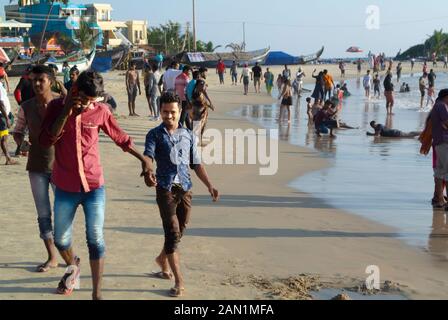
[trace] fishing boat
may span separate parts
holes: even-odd
[[[27,69],[32,66],[38,64],[43,64],[47,62],[49,58],[48,56],[44,56],[40,55],[33,58],[22,58],[18,55],[12,59],[11,60],[7,65],[6,68],[8,75],[13,77],[20,76],[24,75]]]
[[[92,69],[99,72],[105,72],[113,70],[117,68],[123,61],[127,56],[129,52],[130,48],[125,46],[120,46],[122,47],[115,48],[111,50],[101,51],[97,51],[94,59],[92,63]]]
[[[175,57],[176,60],[189,65],[199,67],[215,68],[219,60],[222,60],[227,67],[231,67],[234,61],[241,66],[245,64],[253,65],[257,62],[263,65],[263,63],[270,51],[270,48],[269,48],[259,50],[247,52],[233,52],[225,53],[203,52],[184,52],[177,55]]]
[[[265,65],[302,65],[306,64],[311,63],[318,60],[322,55],[324,51],[324,46],[320,50],[313,54],[301,56],[297,57],[286,53],[281,51],[270,52],[268,56],[265,61]]]
[[[58,73],[62,73],[63,66],[66,61],[70,68],[76,66],[80,72],[88,70],[91,66],[96,54],[96,50],[94,47],[90,53],[86,55],[83,51],[79,51],[75,52],[63,57],[58,58],[56,57],[51,57],[45,62],[46,66],[51,64],[56,65],[58,69]]]
[[[323,46],[319,51],[315,53],[310,55],[300,56],[298,62],[298,64],[307,64],[318,60],[322,55],[324,51],[325,47]]]

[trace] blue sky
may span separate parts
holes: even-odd
[[[423,2],[404,0],[345,0],[341,1],[327,0],[312,1],[290,0],[196,0],[197,12],[197,33],[199,39],[212,41],[216,45],[225,45],[232,42],[242,42],[242,22],[246,20],[246,40],[248,49],[258,49],[270,46],[272,50],[282,50],[296,55],[312,53],[325,44],[326,49],[324,57],[338,57],[347,56],[345,50],[351,46],[359,46],[366,51],[383,52],[389,55],[394,55],[401,49],[405,50],[412,45],[422,42],[433,30],[442,28],[448,31],[448,5],[446,0],[427,0]],[[114,9],[113,18],[117,20],[143,19],[148,20],[151,27],[171,20],[185,23],[192,20],[192,0],[105,0],[98,3],[111,3]],[[365,25],[367,19],[366,8],[370,5],[377,5],[380,10],[380,30],[368,30]],[[76,3],[90,3],[90,1],[72,0]],[[10,0],[1,0],[2,5]]]

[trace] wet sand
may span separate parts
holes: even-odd
[[[270,281],[308,274],[319,276],[332,288],[351,288],[362,285],[366,277],[365,270],[368,265],[380,266],[382,284],[387,280],[400,284],[401,293],[410,298],[441,299],[448,297],[446,264],[430,258],[427,254],[396,239],[395,229],[334,208],[309,194],[287,186],[295,178],[331,165],[329,161],[316,152],[279,141],[279,170],[276,176],[263,177],[258,175],[259,166],[208,166],[209,174],[222,195],[221,202],[215,205],[198,179],[194,178],[194,197],[192,222],[180,246],[187,290],[185,299],[246,299],[279,298],[270,296],[267,289],[253,283],[253,277]],[[109,299],[167,299],[167,291],[173,283],[148,277],[147,273],[157,269],[153,259],[158,253],[163,243],[163,233],[153,190],[146,188],[139,176],[139,164],[130,156],[122,152],[105,136],[101,141],[101,151],[106,180],[107,204],[105,235],[107,246],[107,257],[104,280],[104,298]],[[69,298],[54,296],[54,290],[63,272],[63,267],[45,274],[33,273],[34,267],[44,259],[44,249],[39,239],[35,210],[24,165],[27,159],[20,158],[21,166],[8,167],[0,166],[0,179],[3,188],[0,221],[2,231],[0,237],[0,299],[90,299],[91,286],[82,210],[77,211],[73,244],[82,259],[82,289]],[[208,127],[221,130],[233,128],[258,128],[253,124],[229,113],[244,105],[273,104],[273,99],[265,94],[242,96],[242,87],[218,86],[217,76],[210,72],[209,91],[217,110],[211,113]],[[119,122],[142,150],[145,136],[148,130],[157,124],[142,117],[148,113],[144,97],[139,96],[137,111],[142,118],[127,118],[126,96],[123,91],[124,78],[123,73],[116,72],[105,75],[108,90],[116,99],[119,106]],[[354,64],[346,76],[352,76],[356,73]],[[337,74],[337,66],[329,66],[330,73]],[[315,66],[306,66],[310,75]]]

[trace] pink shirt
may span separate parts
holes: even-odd
[[[175,84],[175,88],[176,94],[180,97],[181,101],[186,101],[186,88],[190,80],[189,79],[188,75],[184,73],[181,73],[180,75],[176,77]]]
[[[51,135],[51,129],[55,121],[59,116],[63,110],[64,104],[62,99],[58,99],[51,102],[48,107],[42,126],[42,130],[39,139],[41,145],[47,148],[53,145],[55,146],[55,161],[52,176],[52,182],[59,188],[67,192],[89,192],[99,188],[104,185],[103,171],[100,162],[100,157],[98,147],[100,129],[105,133],[120,147],[126,152],[132,147],[132,139],[121,129],[110,111],[108,106],[102,103],[94,103],[91,108],[78,115],[74,114],[70,115],[64,127],[61,135],[57,137]]]

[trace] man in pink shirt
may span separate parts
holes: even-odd
[[[183,67],[183,71],[180,75],[176,77],[175,84],[175,89],[177,96],[179,96],[181,103],[182,110],[181,112],[181,116],[179,122],[182,126],[186,124],[187,118],[187,109],[188,107],[186,93],[186,89],[190,81],[190,77],[191,67],[187,66]]]
[[[105,193],[103,172],[101,167],[98,146],[100,129],[110,137],[123,151],[128,152],[141,161],[143,174],[148,171],[151,166],[141,153],[136,150],[130,137],[121,129],[111,113],[108,106],[98,101],[104,92],[104,85],[102,76],[96,72],[86,71],[81,74],[65,101],[61,99],[54,100],[49,105],[42,126],[39,141],[43,147],[55,146],[55,159],[52,177],[52,182],[56,186],[54,208],[54,242],[65,261],[72,261],[65,274],[59,284],[57,292],[64,295],[69,295],[76,288],[80,278],[79,259],[75,255],[72,248],[72,227],[77,207],[81,205],[84,209],[86,225],[86,231],[93,285],[92,299],[101,299],[101,284],[104,265],[105,247],[103,232],[105,205]]]

